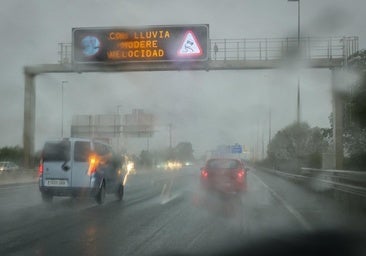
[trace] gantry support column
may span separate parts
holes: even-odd
[[[339,89],[340,87],[340,83],[342,80],[340,76],[339,69],[332,69],[332,88],[333,120],[333,145],[334,149],[335,159],[334,167],[339,170],[344,168],[343,167],[344,154],[343,149],[343,113],[344,99]]]
[[[25,78],[24,104],[24,113],[23,136],[24,158],[24,164],[25,168],[29,168],[33,167],[33,160],[35,144],[34,142],[35,140],[35,108],[36,110],[35,101],[36,98],[35,93],[35,75],[30,73],[25,68],[24,72]]]

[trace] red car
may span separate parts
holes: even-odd
[[[237,194],[246,191],[247,185],[247,171],[244,167],[243,162],[237,159],[225,158],[212,158],[207,161],[204,167],[201,168],[201,174],[200,176],[201,184],[204,189],[218,191],[227,194]]]

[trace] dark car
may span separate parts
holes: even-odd
[[[238,194],[246,191],[247,187],[247,171],[244,167],[242,162],[238,159],[224,158],[214,158],[208,160],[205,165],[205,166],[201,168],[201,173],[200,178],[202,187],[207,190],[212,190],[220,192],[227,194]]]

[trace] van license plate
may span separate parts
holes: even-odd
[[[68,184],[67,180],[56,180],[52,179],[54,180],[46,180],[45,182],[45,186],[51,186],[60,187],[64,187],[68,186]]]

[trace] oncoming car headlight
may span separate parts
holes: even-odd
[[[134,162],[130,161],[127,163],[127,168],[126,166],[127,170],[128,173],[134,170]]]
[[[177,161],[168,161],[165,165],[164,169],[167,170],[177,170],[181,168],[182,168],[182,163],[181,163]]]

